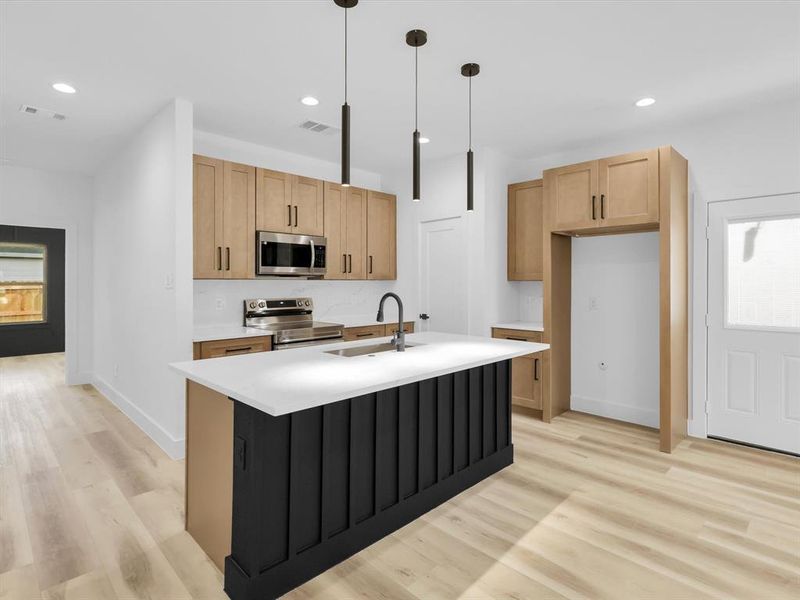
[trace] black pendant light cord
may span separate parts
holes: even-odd
[[[472,118],[471,103],[471,88],[472,76],[469,79],[469,85],[468,116],[469,146],[469,150],[472,150],[471,141],[472,137],[472,123],[471,116]]]
[[[415,130],[418,130],[418,47],[415,47]]]
[[[348,29],[347,8],[344,11],[344,103],[347,104],[348,92],[348,85],[347,87],[348,79],[347,65],[348,63],[347,59],[348,57]]]

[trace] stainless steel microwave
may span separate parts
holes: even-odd
[[[257,233],[257,245],[256,249],[257,263],[257,276],[275,276],[318,277],[324,275],[326,271],[326,238],[321,236],[300,235],[261,231]]]

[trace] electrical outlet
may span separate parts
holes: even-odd
[[[606,362],[602,361],[600,362],[599,362],[598,366],[601,371],[606,371],[608,368],[608,366]]]
[[[215,300],[215,306],[216,310],[220,311],[225,309],[226,305],[226,302],[224,297],[216,297]]]
[[[598,297],[594,296],[592,296],[589,300],[589,310],[592,311],[597,311],[599,308],[599,302]]]

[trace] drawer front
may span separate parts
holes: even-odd
[[[372,326],[356,327],[345,328],[343,334],[345,341],[352,341],[364,339],[384,337],[386,334],[384,325],[376,325]]]
[[[541,343],[542,339],[542,332],[534,331],[499,328],[492,328],[492,337],[497,338],[530,342],[537,343]]]
[[[236,339],[219,340],[204,342],[200,343],[200,354],[199,358],[204,359],[267,351],[271,350],[271,337],[267,336],[260,336],[258,337],[252,337]]]
[[[397,324],[387,324],[385,327],[385,336],[392,336],[396,333],[397,329]],[[414,332],[414,322],[404,322],[403,327],[404,333],[409,334]]]

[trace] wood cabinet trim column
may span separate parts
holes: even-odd
[[[543,179],[529,181],[508,185],[507,222],[507,279],[519,281],[530,280],[543,280],[543,232],[544,228],[543,217]],[[529,191],[535,195],[526,200],[531,205],[524,208],[519,205],[523,200],[520,195]],[[525,217],[523,222],[520,213]]]

